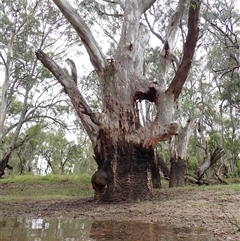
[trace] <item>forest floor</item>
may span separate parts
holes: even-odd
[[[240,184],[236,184],[199,187],[176,188],[171,189],[165,188],[154,191],[154,196],[151,200],[145,201],[138,201],[130,203],[104,204],[96,204],[91,197],[65,196],[57,196],[42,198],[35,198],[31,195],[22,195],[21,198],[7,198],[11,193],[14,194],[14,190],[20,189],[19,183],[0,183],[0,216],[32,216],[52,218],[85,218],[99,220],[135,221],[144,223],[157,222],[168,224],[177,228],[182,229],[203,228],[209,235],[207,241],[214,240],[236,240],[240,240]],[[31,188],[37,192],[41,193],[41,186],[38,182],[37,186],[31,185]],[[70,185],[66,183],[66,189]],[[185,240],[184,238],[178,240]]]

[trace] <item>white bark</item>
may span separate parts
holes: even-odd
[[[147,28],[142,24],[140,22],[142,14],[149,8],[151,7],[156,0],[148,0],[144,1],[138,0],[131,0],[125,1],[124,14],[124,19],[121,34],[120,40],[118,46],[118,48],[114,57],[116,59],[121,60],[122,69],[128,71],[127,75],[132,74],[138,74],[142,77],[143,69],[143,64],[145,48],[150,38]]]
[[[142,7],[138,0],[133,0],[129,1],[125,1],[125,5],[124,18],[121,34],[121,35],[116,54],[114,58],[120,60],[121,58],[121,62],[122,68],[128,72],[127,74],[129,74],[134,71],[134,63],[137,59],[139,60],[138,56],[139,52],[139,39],[140,23],[141,15],[143,10],[141,9]]]
[[[62,69],[40,51],[37,52],[37,56],[65,88],[79,116],[85,124],[85,128],[90,136],[92,131],[96,137],[99,129],[109,129],[113,136],[118,136],[121,131],[125,133],[124,137],[130,142],[141,144],[147,148],[153,148],[157,145],[159,141],[165,140],[178,132],[178,124],[173,121],[175,102],[186,79],[187,73],[191,64],[191,58],[194,52],[195,45],[197,38],[197,29],[199,8],[189,10],[189,25],[188,42],[192,38],[190,50],[186,49],[184,53],[184,64],[178,69],[182,69],[177,74],[166,92],[166,87],[162,88],[162,84],[149,82],[143,74],[143,61],[145,48],[149,38],[146,28],[140,24],[142,13],[155,2],[152,0],[145,1],[135,0],[125,1],[124,18],[120,40],[116,53],[113,60],[107,63],[103,55],[90,30],[67,1],[61,0],[53,0],[78,33],[88,52],[93,65],[98,72],[102,91],[102,97],[104,118],[97,122],[97,120],[87,104],[68,76],[62,71]],[[155,120],[148,126],[140,127],[136,117],[137,115],[135,108],[136,101],[145,99],[148,100],[156,105],[157,112]],[[171,20],[166,34],[171,46],[174,42],[179,22],[185,8],[186,0],[179,0],[175,13]],[[168,60],[167,56],[163,57],[168,65]],[[164,76],[166,73],[166,69],[162,70]],[[116,139],[119,137],[111,137]]]
[[[2,89],[1,103],[0,112],[0,142],[1,144],[4,132],[4,124],[6,117],[8,101],[8,97],[7,93],[10,83],[10,72],[11,58],[13,45],[16,34],[12,32],[12,36],[9,43],[7,51],[7,55],[5,59],[1,52],[0,51],[0,56],[3,62],[5,69],[5,75],[3,84]]]
[[[207,149],[205,152],[205,154],[203,162],[200,167],[199,167],[197,171],[198,179],[199,180],[200,180],[205,172],[211,165],[211,154],[209,150]]]
[[[187,149],[188,143],[190,138],[197,126],[199,122],[199,119],[197,118],[191,118],[193,119],[189,120],[185,127],[182,130],[179,134],[178,137],[178,141],[176,145],[175,142],[175,138],[171,138],[169,144],[169,150],[171,159],[177,160],[176,159],[186,160],[187,154]]]
[[[175,136],[171,136],[173,137],[170,137],[169,142],[169,149],[170,159],[175,160],[177,159],[177,152],[175,142]]]
[[[135,72],[141,74],[139,75],[143,75],[143,71],[144,59],[145,48],[149,42],[150,38],[150,35],[148,30],[145,25],[141,24],[140,23],[138,34],[138,40],[136,46],[136,55],[134,61],[134,66]]]
[[[168,43],[170,50],[173,50],[175,48],[177,37],[176,39],[178,28],[180,23],[180,19],[181,19],[184,12],[186,8],[187,4],[187,0],[179,0],[175,12],[172,17],[168,25],[166,33],[166,39],[168,42]]]
[[[159,63],[159,73],[158,77],[159,85],[161,85],[161,89],[164,90],[166,89],[166,79],[168,72],[169,65],[173,60],[177,62],[177,66],[178,68],[179,64],[177,59],[173,52],[176,46],[178,29],[180,22],[180,20],[186,8],[187,4],[187,0],[179,0],[178,4],[174,13],[171,19],[170,20],[166,31],[165,44],[167,43],[168,45],[168,50],[166,50],[164,46],[161,52]]]
[[[91,31],[76,11],[69,3],[68,1],[64,0],[53,0],[54,4],[55,3],[66,18],[72,25],[80,37],[88,53],[92,64],[100,76],[103,72],[103,71],[107,64],[106,58],[104,54],[102,52]]]
[[[184,127],[183,131],[179,134],[178,139],[178,143],[176,152],[177,152],[178,157],[180,157],[182,159],[186,160],[187,152],[187,146],[190,138],[197,126],[199,122],[199,119],[197,118],[192,118],[192,119],[188,121],[187,125]]]

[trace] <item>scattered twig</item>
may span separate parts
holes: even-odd
[[[225,216],[230,224],[234,225],[237,229],[237,231],[240,231],[240,221],[232,214],[231,213],[231,217],[223,210],[222,210],[225,215]]]

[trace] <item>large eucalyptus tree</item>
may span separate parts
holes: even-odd
[[[79,14],[66,0],[52,0],[57,6],[74,28],[82,41],[89,55],[92,64],[98,75],[103,106],[101,113],[94,113],[79,91],[73,79],[54,61],[41,50],[36,51],[37,57],[53,74],[64,87],[65,91],[68,95],[91,140],[98,169],[92,178],[92,184],[95,191],[95,197],[100,201],[112,201],[140,199],[148,197],[152,190],[151,169],[154,159],[154,149],[158,143],[178,133],[178,127],[177,122],[173,120],[175,104],[188,75],[198,37],[198,23],[200,7],[200,1],[196,0],[189,1],[179,0],[175,10],[167,26],[163,46],[160,54],[158,74],[156,81],[149,81],[144,74],[144,52],[149,40],[149,32],[142,22],[142,16],[157,0],[126,0],[122,6],[124,10],[120,40],[112,59],[108,59],[104,54],[89,28]],[[188,5],[188,32],[184,46],[182,58],[175,75],[171,82],[167,85],[168,66],[177,59],[173,52],[177,39],[177,33],[181,18]],[[155,105],[156,111],[156,118],[146,126],[142,126],[140,120],[136,103],[143,100],[147,100]],[[119,3],[123,1],[113,1],[112,3]]]

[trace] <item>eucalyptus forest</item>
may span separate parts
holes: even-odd
[[[54,0],[39,1],[35,0],[3,0],[0,6],[0,86],[1,90],[0,121],[0,177],[30,173],[35,175],[85,173],[92,175],[92,185],[95,192],[95,199],[99,201],[124,201],[148,198],[151,194],[153,189],[161,187],[161,178],[169,180],[169,187],[183,186],[188,182],[198,184],[206,182],[213,177],[223,183],[227,178],[240,176],[240,145],[239,132],[240,98],[239,53],[240,13],[236,1],[232,0],[205,1],[195,0],[158,1],[154,0],[84,0],[80,1]]]

